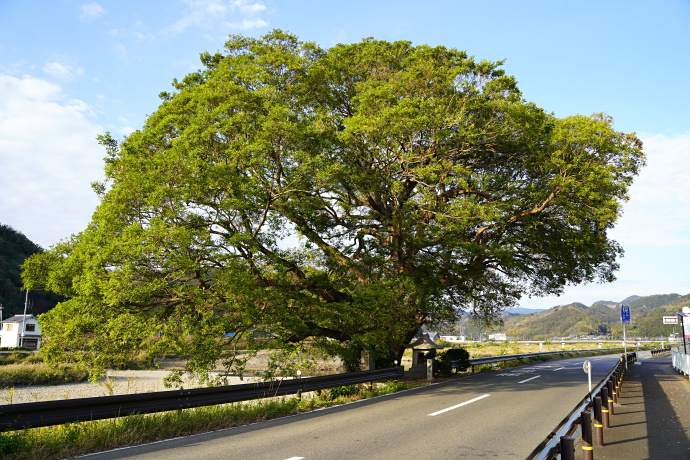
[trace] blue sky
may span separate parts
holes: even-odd
[[[633,186],[622,218],[611,234],[627,250],[616,283],[568,287],[562,297],[522,300],[522,307],[547,307],[579,301],[589,305],[597,300],[621,301],[626,296],[676,292],[683,295],[690,293],[690,111],[690,1],[624,1],[374,1],[187,0],[107,1],[42,0],[36,1],[0,0],[0,223],[11,225],[45,248],[85,228],[98,202],[89,184],[101,178],[103,151],[95,141],[96,135],[109,130],[119,139],[141,126],[159,104],[158,93],[170,90],[171,81],[199,68],[198,53],[220,51],[229,33],[259,36],[277,27],[325,47],[358,41],[369,36],[386,40],[408,40],[416,44],[442,45],[462,49],[480,59],[505,60],[504,69],[517,78],[524,97],[558,116],[604,112],[614,117],[617,130],[637,133],[644,141],[649,163]]]

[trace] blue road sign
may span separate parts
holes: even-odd
[[[622,305],[621,308],[621,320],[622,324],[630,324],[631,322],[630,310],[629,306]]]

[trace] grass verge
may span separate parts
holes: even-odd
[[[60,459],[121,447],[135,445],[258,422],[329,406],[336,405],[394,392],[421,385],[399,381],[390,381],[373,390],[359,390],[354,387],[342,387],[323,391],[308,399],[285,398],[202,407],[198,408],[142,415],[134,415],[120,418],[89,422],[85,422],[7,432],[0,434],[0,458],[17,460]]]
[[[9,364],[0,366],[0,388],[4,388],[17,386],[40,385],[52,385],[66,383],[72,383],[85,381],[89,374],[85,371],[80,371],[71,366],[62,366],[52,369],[43,363],[21,362],[14,364]],[[6,401],[5,404],[11,404],[11,401]]]

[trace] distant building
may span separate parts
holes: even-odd
[[[0,329],[0,347],[14,348],[23,346],[34,350],[38,350],[40,346],[41,332],[37,318],[32,315],[16,315],[6,320],[2,321],[2,329]],[[22,332],[24,333],[22,338]]]
[[[488,336],[489,340],[502,341],[507,341],[507,334],[503,333],[499,333],[495,334],[491,334]]]
[[[459,336],[444,335],[440,336],[440,340],[451,343],[455,343],[464,342],[466,341],[466,337],[463,335]]]

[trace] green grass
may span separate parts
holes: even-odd
[[[43,363],[34,363],[26,361],[18,363],[0,366],[0,388],[5,388],[18,386],[39,385],[52,385],[66,383],[71,383],[85,381],[88,376],[88,372],[76,370],[73,366],[62,366],[52,369]]]
[[[390,393],[420,385],[394,381],[389,381],[375,389],[355,391],[351,388],[324,390],[314,397],[307,399],[286,398],[220,405],[143,415],[134,415],[120,418],[6,432],[0,435],[0,459],[32,460],[68,458],[88,453],[200,433],[258,422],[329,406],[345,403]]]
[[[80,382],[86,380],[88,376],[87,371],[77,371],[74,366],[68,365],[60,366],[53,369],[44,364],[42,355],[35,353],[22,353],[15,350],[12,354],[0,356],[0,388],[12,388],[16,386],[43,385],[54,385],[58,384]],[[0,403],[11,404],[11,395],[9,400]]]

